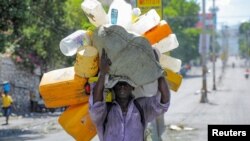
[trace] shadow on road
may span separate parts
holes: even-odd
[[[15,129],[1,129],[0,131],[0,135],[1,141],[12,141],[17,139],[18,137],[18,141],[22,141],[31,140],[37,139],[43,137],[37,132],[31,131],[31,130]]]
[[[202,75],[187,75],[183,78],[186,79],[190,79],[195,78],[202,77]]]

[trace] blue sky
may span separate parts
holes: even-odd
[[[250,0],[215,0],[215,4],[219,9],[219,11],[217,13],[217,23],[218,23],[217,27],[219,27],[219,29],[222,24],[230,26],[236,25],[244,21],[249,20],[250,20]],[[212,1],[214,0],[206,0],[206,6],[207,12],[209,12],[209,8],[212,7]],[[202,0],[197,0],[198,4],[199,2],[202,7]]]

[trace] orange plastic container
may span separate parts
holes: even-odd
[[[69,134],[77,141],[89,141],[97,134],[95,126],[91,120],[90,116],[88,112],[89,104],[87,103],[83,103],[85,104],[80,104],[71,106],[60,116],[58,120],[60,124],[68,134]]]
[[[45,103],[45,106],[51,108],[62,107],[75,104],[84,103],[88,101],[88,95],[85,94],[84,87],[88,79],[77,76],[74,71],[74,67],[70,67],[68,68],[60,69],[51,71],[44,74],[40,83],[39,88],[42,97]]]
[[[151,44],[152,45],[158,42],[172,33],[172,31],[170,27],[165,20],[161,20],[159,24],[145,33],[144,32],[144,37],[148,39],[148,40]]]

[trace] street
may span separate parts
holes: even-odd
[[[244,76],[244,68],[242,67],[243,61],[232,57],[228,62],[228,66],[222,76],[221,66],[221,62],[217,60],[216,69],[217,91],[212,91],[212,72],[208,73],[207,78],[207,86],[209,91],[208,96],[209,103],[200,103],[201,95],[199,91],[202,85],[201,68],[193,67],[187,78],[183,79],[182,84],[178,92],[172,92],[171,97],[171,103],[169,111],[164,115],[165,127],[163,131],[162,138],[163,141],[207,141],[207,129],[209,124],[250,124],[250,105],[249,101],[250,97],[250,90],[248,89],[250,85],[250,79],[246,79]],[[54,114],[41,115],[20,118],[16,117],[10,117],[10,125],[0,125],[0,141],[53,141],[57,140],[64,141],[73,141],[74,139],[63,130],[57,121],[57,119],[60,113],[52,113]],[[235,68],[231,67],[232,61],[236,64]],[[212,66],[210,62],[207,67],[212,70]],[[1,124],[4,123],[4,118],[0,117]],[[13,132],[10,133],[3,134],[9,130]],[[152,140],[154,138],[152,133]],[[92,140],[99,140],[96,138]]]
[[[171,106],[169,110],[165,115],[165,119],[166,129],[162,137],[164,141],[207,141],[207,126],[210,124],[250,124],[250,105],[249,101],[250,97],[250,91],[248,88],[250,85],[250,80],[245,79],[244,74],[244,69],[239,66],[243,63],[234,58],[230,58],[225,74],[222,75],[222,80],[217,83],[217,91],[212,91],[212,73],[209,74],[207,82],[208,84],[208,89],[212,92],[208,94],[209,103],[204,104],[200,103],[201,95],[194,92],[199,88],[201,88],[201,77],[186,79],[185,78],[183,84],[177,94],[172,94],[172,100]],[[237,61],[235,68],[232,68],[231,65],[232,61]],[[221,74],[220,65],[216,68],[217,70],[217,75]],[[174,128],[175,130],[171,129],[176,126],[170,126],[175,125],[181,128]],[[218,76],[217,81],[220,76]]]

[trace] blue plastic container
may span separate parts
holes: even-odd
[[[3,84],[3,87],[4,93],[9,93],[11,88],[10,84],[11,83],[7,82]]]

